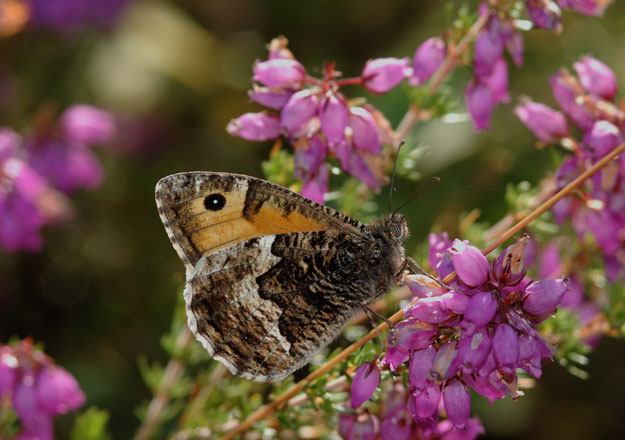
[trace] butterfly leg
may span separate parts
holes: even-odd
[[[453,290],[452,288],[436,277],[433,276],[423,269],[415,260],[410,257],[406,257],[406,262],[407,260],[408,265],[415,273],[419,273],[425,276],[435,282],[442,287],[448,290]]]
[[[363,305],[362,307],[365,313],[371,322],[376,332],[381,343],[381,347],[383,351],[387,348],[380,333],[375,318],[380,319],[388,325],[390,334],[390,338],[391,344],[394,343],[395,337],[395,326],[392,322],[382,315],[376,311],[372,309],[367,305]]]

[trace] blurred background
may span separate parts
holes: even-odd
[[[247,101],[253,61],[266,58],[265,44],[273,37],[285,34],[296,57],[312,75],[320,75],[324,61],[335,60],[345,76],[357,76],[367,58],[411,56],[422,40],[442,33],[460,2],[318,0],[312,2],[232,0],[122,0],[106,1],[46,0],[36,15],[29,16],[18,32],[8,32],[0,41],[0,124],[26,134],[43,112],[58,114],[71,104],[86,103],[111,112],[119,125],[115,139],[95,149],[106,173],[100,188],[74,193],[75,217],[63,226],[44,229],[44,248],[36,253],[0,251],[0,342],[28,337],[42,343],[47,353],[76,376],[87,396],[87,403],[111,411],[110,430],[114,438],[129,438],[139,424],[134,409],[151,396],[137,369],[138,357],[166,362],[160,337],[170,329],[173,308],[182,292],[185,271],[169,242],[156,211],[153,193],[157,180],[171,173],[200,169],[262,176],[261,164],[268,156],[272,143],[254,143],[229,136],[224,129],[231,118],[262,107]],[[566,12],[562,35],[538,30],[527,33],[525,66],[511,69],[511,103],[497,107],[489,132],[475,134],[469,119],[454,124],[435,121],[419,125],[407,141],[423,146],[424,156],[413,165],[420,176],[440,176],[443,182],[429,189],[405,210],[412,233],[406,247],[412,252],[432,229],[456,234],[459,214],[479,208],[481,221],[496,222],[507,212],[504,196],[507,183],[537,182],[553,167],[549,151],[535,149],[533,137],[511,111],[522,94],[555,107],[546,79],[562,66],[568,67],[583,55],[592,54],[613,68],[622,87],[625,73],[625,2],[615,2],[602,20]],[[545,438],[556,439],[625,438],[625,342],[605,338],[590,356],[588,381],[573,377],[556,364],[546,366],[543,379],[518,402],[499,401],[490,407],[484,398],[475,397],[473,411],[482,418],[489,439]],[[396,125],[408,107],[407,95],[399,88],[384,96],[366,96]],[[463,113],[462,93],[471,72],[460,68],[452,76],[448,88]],[[414,181],[398,180],[396,201],[405,200],[414,190]],[[56,421],[60,438],[69,430],[73,414]],[[387,188],[383,188],[379,201],[385,200]],[[382,201],[380,215],[387,211]]]

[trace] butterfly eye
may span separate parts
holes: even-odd
[[[401,229],[399,225],[395,223],[391,223],[389,227],[389,230],[392,236],[393,235],[395,237],[399,237],[401,234]]]
[[[225,206],[226,202],[226,198],[222,194],[216,193],[217,194],[212,194],[208,196],[204,199],[204,205],[206,209],[212,211],[216,211],[220,210]]]

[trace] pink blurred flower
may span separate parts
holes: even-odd
[[[385,93],[396,86],[412,73],[408,65],[409,61],[408,58],[399,59],[397,58],[377,58],[367,62],[364,67],[361,74],[363,87],[372,92],[377,93]]]

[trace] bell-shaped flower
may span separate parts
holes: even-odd
[[[367,61],[361,73],[363,87],[374,93],[386,93],[403,81],[403,79],[410,75],[411,71],[409,67],[407,58],[400,59],[396,58],[378,58]]]
[[[85,400],[85,396],[74,377],[62,368],[52,365],[44,368],[39,374],[37,379],[36,388],[37,398],[41,409],[52,415],[64,414],[70,410],[74,410],[81,406]]]
[[[375,155],[380,154],[381,146],[380,137],[375,119],[369,111],[363,107],[354,106],[350,108],[348,120],[348,125],[351,130],[351,142],[355,149],[368,152]]]
[[[523,308],[529,313],[533,315],[540,316],[552,313],[559,304],[566,293],[569,289],[569,283],[565,277],[560,279],[546,279],[537,281],[528,285],[525,290],[526,297],[523,302]]]
[[[385,414],[380,426],[380,436],[382,440],[410,440],[413,428],[411,418],[405,405],[399,405],[401,406],[396,406]]]
[[[585,56],[579,61],[574,63],[573,66],[577,73],[581,84],[584,89],[590,93],[595,94],[608,100],[612,100],[617,92],[617,84],[614,72],[604,63],[590,56]]]
[[[111,114],[107,112],[88,105],[75,105],[65,110],[59,120],[65,139],[72,142],[77,142],[86,145],[90,145],[104,142],[110,140],[116,130],[116,124]]]
[[[376,440],[380,425],[376,416],[366,413],[357,415],[346,413],[341,413],[339,416],[338,426],[339,432],[345,440]]]
[[[504,39],[500,32],[498,32],[499,25],[495,25],[481,31],[475,40],[474,49],[474,55],[473,59],[474,65],[474,71],[477,76],[489,75],[496,61],[500,59],[503,53],[504,45]],[[493,16],[491,19],[491,24],[494,19]]]
[[[539,379],[542,375],[541,358],[542,358],[539,346],[535,339],[530,336],[522,335],[519,339],[519,367],[530,373],[534,377]]]
[[[468,420],[465,428],[461,430],[455,428],[450,420],[443,420],[438,424],[437,428],[440,440],[474,440],[486,432],[477,417],[473,417]]]
[[[423,389],[414,391],[414,402],[413,400],[414,407],[410,405],[413,418],[418,419],[426,419],[432,416],[438,408],[441,400],[441,389],[440,385],[429,383]]]
[[[491,321],[495,315],[498,307],[498,302],[493,293],[485,291],[481,291],[472,296],[465,312],[464,319],[462,325],[470,335],[476,330],[483,327]]]
[[[447,416],[456,429],[464,429],[469,418],[471,407],[470,394],[468,389],[462,381],[456,378],[454,378],[446,383],[443,389],[443,400]]]
[[[525,264],[525,249],[529,241],[529,235],[524,235],[517,240],[514,244],[507,247],[493,262],[493,276],[502,286],[511,285],[517,285],[524,277],[526,273]]]
[[[496,400],[504,398],[506,394],[506,388],[501,381],[497,372],[492,372],[492,373],[484,377],[480,375],[465,375],[464,379],[468,385],[472,388],[479,394],[487,398],[491,404]]]
[[[253,90],[249,92],[250,101],[259,103],[264,106],[276,110],[281,110],[293,94],[294,92],[290,90],[278,90],[278,91],[265,87],[254,85]]]
[[[561,7],[565,8],[569,8],[574,10],[582,14],[590,16],[598,16],[602,15],[606,7],[612,2],[604,0],[559,0]]]
[[[462,282],[471,287],[479,286],[485,283],[487,280],[490,268],[486,258],[479,249],[465,241],[455,239],[450,250],[452,255],[454,268]]]
[[[514,109],[515,113],[532,133],[540,140],[544,142],[551,143],[557,142],[561,139],[569,135],[568,126],[563,114],[541,103],[534,102],[530,100],[525,100]]]
[[[392,371],[395,371],[397,367],[408,359],[411,350],[421,350],[431,345],[436,334],[436,330],[430,326],[422,323],[414,319],[406,321],[403,321],[396,325],[396,329],[394,337],[394,343],[387,346],[386,356],[384,358],[383,363],[388,364]]]
[[[577,96],[581,91],[581,87],[575,78],[571,76],[568,72],[563,69],[549,78],[549,82],[552,90],[553,95],[562,110],[579,129],[586,131],[590,129],[595,119],[584,106],[577,101]]]
[[[319,110],[319,116],[321,124],[321,129],[328,143],[332,145],[343,140],[345,135],[345,130],[347,126],[349,112],[345,99],[341,94],[329,92],[323,97]]]
[[[559,6],[553,0],[527,0],[526,5],[527,11],[531,21],[533,22],[535,26],[544,29],[553,30],[559,28],[561,23],[561,11]]]
[[[468,83],[464,93],[466,105],[473,122],[474,130],[476,131],[480,131],[488,129],[490,120],[494,106],[493,99],[493,94],[490,88],[475,78]]]
[[[364,363],[358,367],[354,376],[351,387],[351,406],[355,409],[361,406],[366,401],[370,399],[375,391],[380,381],[380,371],[377,366],[377,358],[372,361]]]
[[[263,141],[276,139],[280,134],[281,129],[280,124],[280,120],[277,116],[270,115],[264,112],[258,113],[246,113],[235,119],[231,120],[226,129],[228,133],[234,136],[238,136],[251,141]]]
[[[602,120],[595,122],[590,130],[585,133],[582,143],[583,147],[589,151],[593,160],[597,161],[612,151],[622,140],[622,136],[619,130],[615,125],[608,121]]]
[[[430,373],[437,351],[433,344],[423,349],[414,351],[410,360],[409,373],[410,383],[417,389],[423,389],[429,381]]]
[[[302,84],[306,77],[306,72],[304,67],[296,60],[283,58],[276,58],[261,62],[256,62],[254,66],[254,71],[253,80],[261,83],[270,88],[283,88],[292,86],[297,87]]]
[[[492,349],[494,358],[501,371],[508,375],[514,374],[519,357],[519,336],[516,330],[507,324],[499,324],[496,329],[492,342]]]
[[[509,102],[509,85],[508,64],[503,58],[499,58],[493,65],[490,73],[480,77],[480,82],[488,87],[491,91],[492,96],[491,97],[493,105]]]
[[[298,129],[309,121],[317,114],[319,103],[319,98],[316,90],[312,89],[305,89],[293,94],[281,110],[281,126],[286,130],[288,134],[293,135]]]
[[[483,365],[491,350],[491,339],[486,328],[482,327],[471,335],[465,333],[461,338],[459,344],[459,360],[462,369],[465,374],[469,374],[475,372]]]
[[[305,197],[323,205],[325,201],[325,196],[329,190],[329,171],[326,164],[321,164],[314,175],[305,179],[302,185],[301,194]]]
[[[455,376],[459,368],[457,341],[449,341],[440,346],[433,361],[433,365],[431,371],[431,378],[435,383],[439,384],[445,380]]]
[[[423,83],[429,79],[438,69],[445,58],[447,52],[446,51],[445,43],[441,37],[433,37],[428,39],[420,45],[413,56],[412,65],[413,73],[411,79],[411,83],[414,85],[418,85]]]
[[[0,400],[2,399],[3,395],[13,389],[13,385],[14,386],[17,379],[17,360],[14,355],[8,352],[4,352],[0,351]]]

